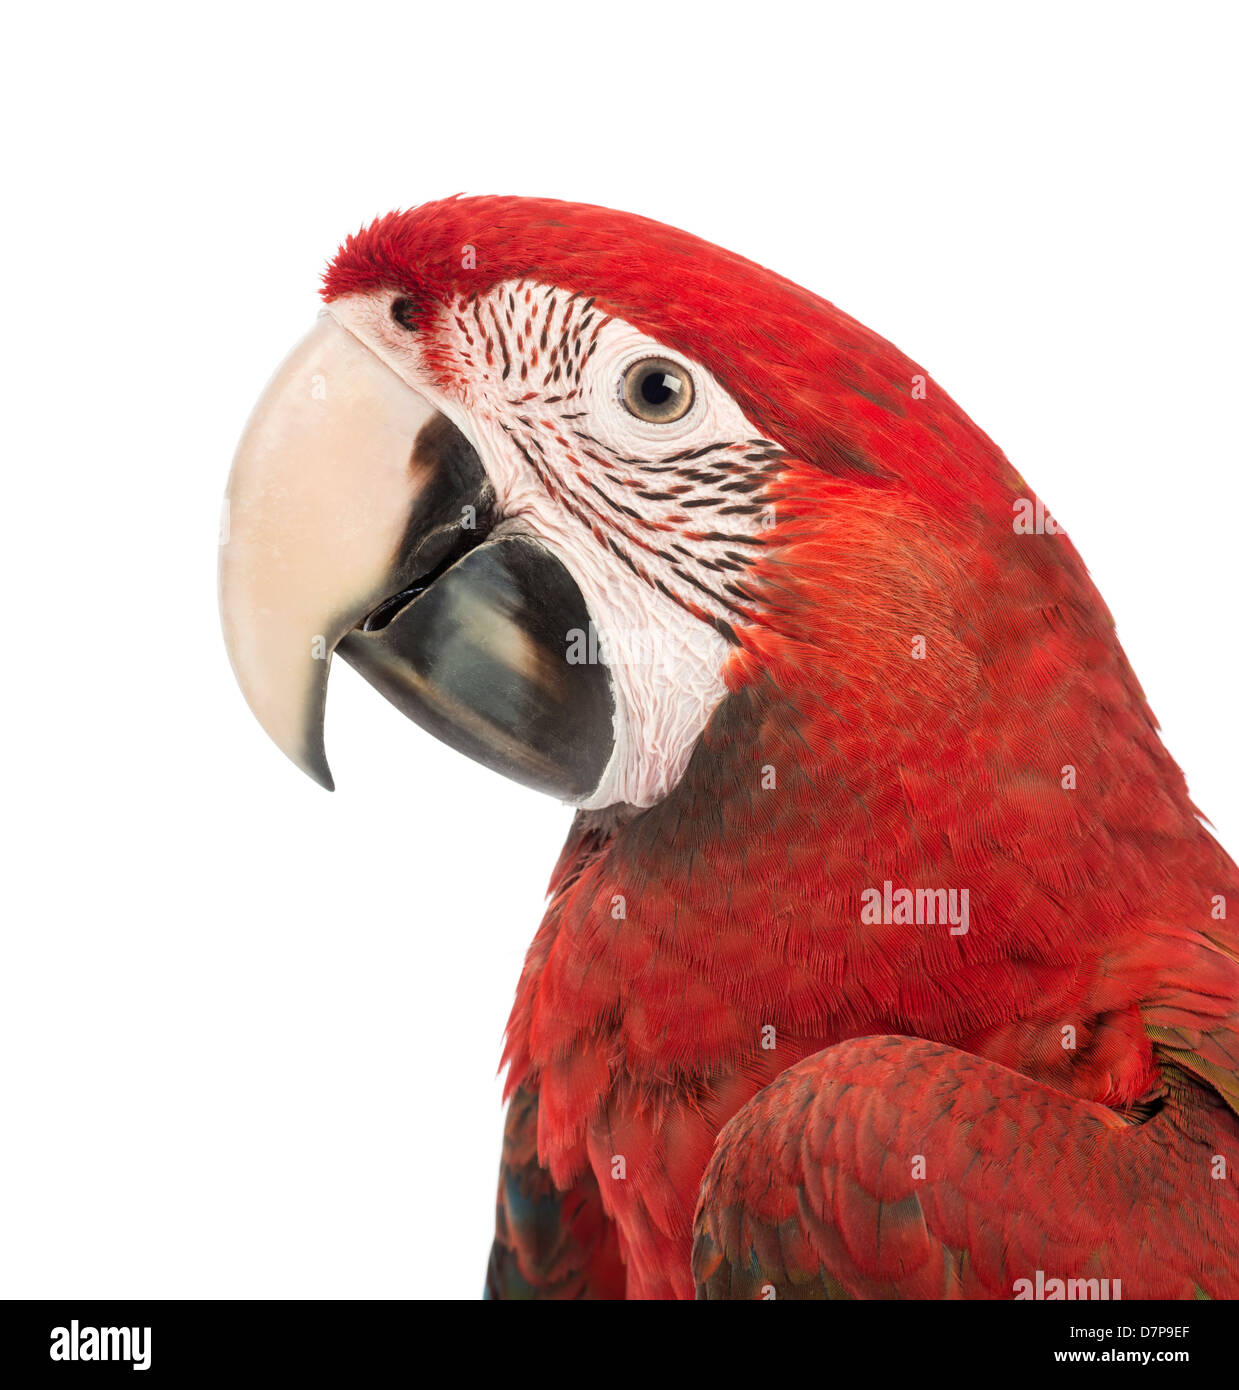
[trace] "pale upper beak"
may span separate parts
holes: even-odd
[[[468,755],[518,780],[569,799],[583,799],[598,784],[612,749],[614,701],[606,667],[570,664],[566,656],[571,630],[589,626],[589,616],[575,582],[547,546],[496,517],[494,492],[477,455],[462,433],[327,312],[279,367],[251,416],[237,451],[229,483],[220,567],[220,600],[225,640],[237,679],[254,715],[284,753],[325,788],[334,786],[321,737],[330,660],[335,649],[408,716]]]
[[[225,638],[237,681],[259,723],[295,763],[326,788],[333,786],[321,735],[330,656],[340,638],[391,592],[390,577],[422,481],[411,458],[412,442],[436,412],[328,314],[324,314],[281,365],[254,410],[236,453],[227,493],[228,535],[221,552],[220,599]]]

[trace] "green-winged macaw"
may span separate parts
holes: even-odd
[[[235,461],[220,584],[227,644],[245,698],[279,747],[329,787],[321,730],[330,655],[337,652],[410,717],[468,755],[578,808],[507,1026],[509,1110],[487,1290],[492,1297],[1025,1297],[1057,1280],[1083,1298],[1119,1283],[1122,1297],[1239,1296],[1239,932],[1239,874],[1199,819],[1077,551],[1001,452],[914,362],[827,302],[762,267],[665,225],[595,207],[521,198],[464,197],[381,218],[342,245],[324,280],[325,309],[257,405]]]

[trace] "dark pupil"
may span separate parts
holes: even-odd
[[[679,391],[679,383],[670,373],[656,370],[652,371],[643,378],[640,387],[641,398],[648,404],[654,406],[663,406]]]

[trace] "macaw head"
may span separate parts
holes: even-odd
[[[633,215],[546,200],[482,197],[446,200],[382,218],[345,242],[326,274],[320,318],[280,368],[252,416],[234,462],[220,578],[224,629],[236,676],[255,714],[281,750],[328,788],[322,726],[330,658],[336,652],[412,719],[477,760],[583,808],[655,805],[675,786],[719,701],[762,670],[811,686],[858,738],[879,738],[915,706],[940,712],[983,680],[979,647],[1009,640],[1011,611],[1055,603],[1092,611],[1091,589],[1071,548],[1015,545],[1011,507],[1024,488],[1001,454],[912,361],[828,303],[761,267],[682,232]],[[1043,679],[1053,679],[1055,634],[1047,630]],[[918,638],[937,660],[916,660]]]

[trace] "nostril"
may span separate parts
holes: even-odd
[[[403,328],[409,331],[417,331],[417,321],[421,306],[417,300],[410,296],[402,296],[395,299],[390,306],[390,315],[393,321]]]

